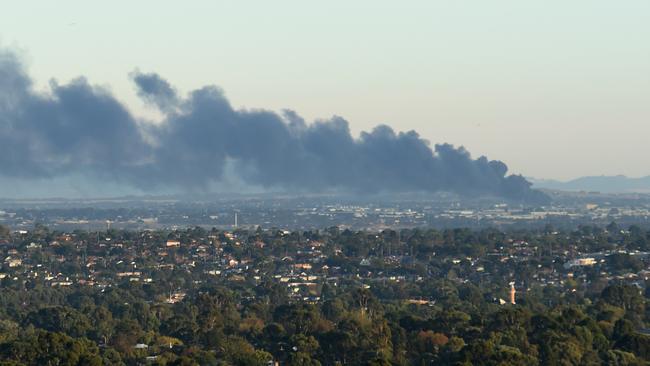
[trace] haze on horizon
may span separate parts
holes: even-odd
[[[650,47],[648,43],[650,4],[646,1],[584,1],[567,2],[555,1],[541,3],[502,1],[474,3],[414,1],[407,4],[384,1],[333,1],[317,5],[300,2],[194,2],[190,4],[163,4],[155,1],[96,3],[73,1],[62,3],[17,2],[0,15],[2,47],[19,51],[38,87],[45,89],[52,76],[63,84],[82,74],[92,83],[106,86],[137,115],[156,119],[160,115],[139,99],[128,75],[136,68],[161,74],[186,93],[207,84],[220,85],[235,108],[265,108],[278,112],[286,108],[299,112],[307,121],[339,115],[349,121],[353,135],[385,122],[398,131],[416,130],[427,141],[465,146],[476,157],[482,155],[506,162],[512,172],[540,178],[568,179],[586,175],[650,175],[650,170],[640,157],[650,153],[646,138],[650,130]]]

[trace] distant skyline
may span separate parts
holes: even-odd
[[[354,136],[383,122],[400,131],[415,130],[432,144],[447,143],[466,147],[474,158],[483,155],[506,162],[512,172],[534,177],[563,180],[590,175],[650,176],[650,168],[642,157],[650,153],[650,44],[646,41],[650,30],[650,2],[585,0],[536,2],[334,1],[316,4],[297,1],[265,2],[260,1],[165,3],[151,1],[98,3],[79,1],[10,3],[0,15],[0,46],[18,51],[39,88],[44,90],[52,77],[63,84],[78,76],[86,76],[90,83],[106,86],[137,115],[155,119],[157,114],[140,100],[128,75],[135,70],[158,73],[184,93],[209,83],[220,86],[235,108],[293,109],[309,121],[338,115],[348,120]]]

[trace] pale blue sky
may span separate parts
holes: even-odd
[[[604,1],[596,0],[570,1],[322,1],[105,1],[4,1],[0,18],[0,44],[20,51],[32,76],[43,89],[51,77],[63,82],[83,74],[93,83],[107,86],[138,115],[152,116],[136,97],[127,74],[137,68],[145,72],[158,72],[183,92],[208,84],[220,85],[235,106],[279,110],[290,107],[309,120],[339,115],[349,120],[355,133],[385,122],[398,130],[414,129],[431,142],[447,142],[465,146],[474,154],[505,161],[513,171],[528,176],[565,179],[579,176],[606,174],[649,175],[650,125],[650,0]]]

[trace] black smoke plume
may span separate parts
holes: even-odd
[[[357,193],[424,192],[447,191],[467,196],[491,195],[519,201],[543,202],[546,198],[542,193],[532,190],[529,183],[520,175],[507,175],[506,164],[483,157],[472,159],[466,150],[446,144],[435,145],[434,149],[414,131],[396,133],[389,126],[381,125],[355,138],[351,135],[347,120],[337,117],[308,124],[294,112],[286,111],[281,115],[265,110],[235,110],[219,88],[208,86],[182,96],[165,80],[156,74],[134,72],[131,76],[142,99],[159,109],[164,115],[163,123],[153,124],[138,120],[106,90],[91,85],[82,77],[62,86],[52,81],[49,94],[36,92],[19,59],[12,52],[0,51],[0,176],[14,178],[50,178],[75,174],[151,190],[162,187],[183,190],[209,190],[211,185],[234,173],[247,184],[271,189],[298,192],[318,192],[341,191]]]

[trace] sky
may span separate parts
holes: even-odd
[[[6,2],[0,15],[0,45],[19,53],[39,88],[45,89],[52,77],[63,84],[78,76],[108,88],[138,116],[155,119],[157,113],[139,99],[129,75],[136,70],[159,73],[183,93],[211,83],[220,86],[235,108],[293,110],[310,121],[338,116],[347,119],[354,134],[384,123],[400,131],[414,130],[431,142],[465,146],[475,158],[481,155],[504,161],[514,173],[536,178],[567,179],[588,175],[650,175],[645,159],[650,153],[650,41],[650,4],[647,0],[607,1],[596,0],[554,1],[324,1],[201,1],[175,2],[142,0],[101,2],[77,1],[38,2],[34,1]]]

